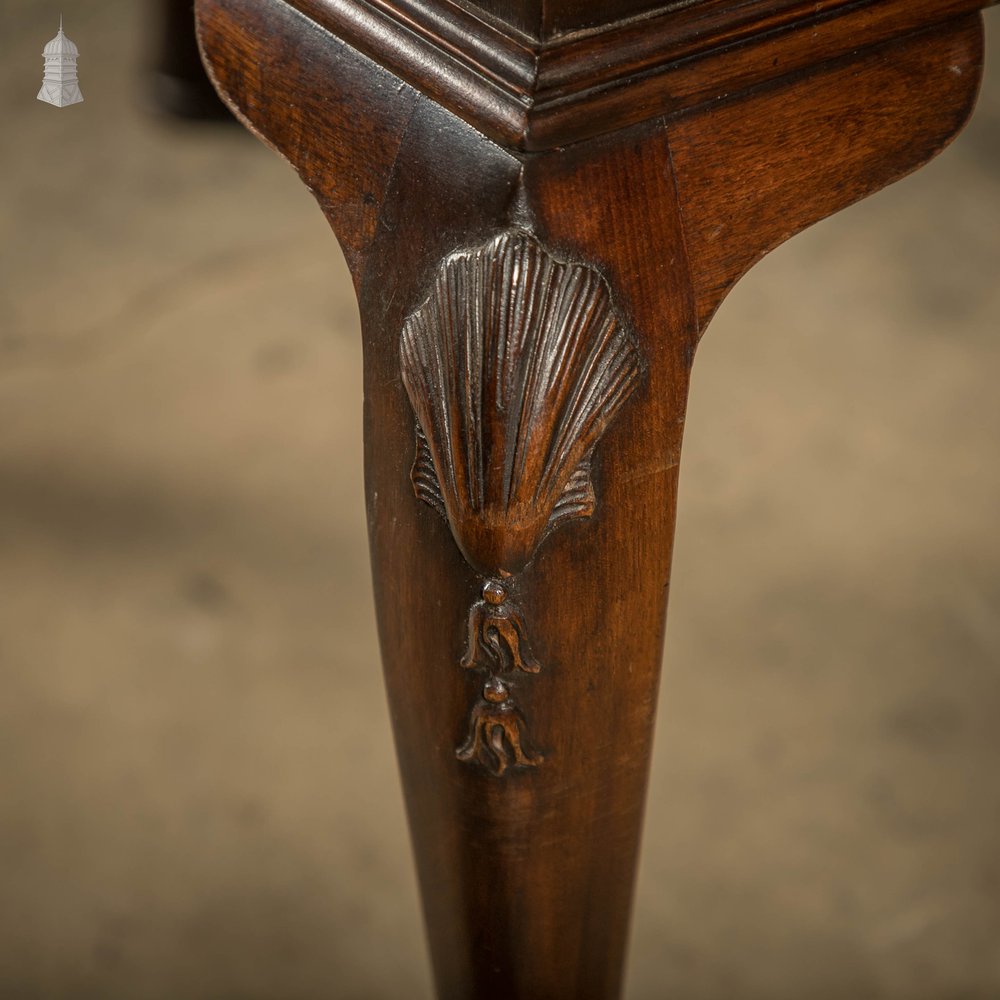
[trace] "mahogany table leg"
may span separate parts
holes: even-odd
[[[529,152],[485,134],[279,0],[199,0],[201,41],[219,89],[243,121],[292,162],[331,220],[354,274],[363,325],[367,499],[377,609],[386,681],[439,993],[443,998],[613,998],[620,988],[657,693],[687,387],[698,336],[727,289],[767,248],[922,163],[957,131],[972,105],[981,57],[981,27],[975,14],[853,48],[849,58],[823,58],[740,94]]]
[[[379,622],[389,697],[441,994],[448,997],[608,997],[618,989],[639,836],[660,660],[688,367],[696,326],[663,132],[646,128],[629,139],[520,165],[429,103],[415,110],[401,148],[371,255],[380,262],[360,283],[366,350],[367,487]],[[469,478],[464,497],[444,513],[417,498],[411,480],[416,412],[430,445],[444,452],[437,480]],[[533,660],[518,670],[509,635],[511,623]],[[416,342],[400,379],[400,329]],[[505,594],[499,604],[477,603],[491,580]],[[553,516],[553,502],[574,507],[565,518]],[[460,666],[469,645],[475,653],[472,669]],[[631,192],[627,201],[603,196],[613,190]]]

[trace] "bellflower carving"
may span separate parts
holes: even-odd
[[[518,230],[502,234],[483,246],[450,255],[440,268],[427,299],[406,319],[401,336],[401,375],[416,416],[416,455],[411,476],[416,496],[444,516],[465,559],[484,579],[481,596],[470,608],[463,668],[483,670],[487,676],[482,697],[473,709],[468,740],[455,752],[461,760],[477,760],[498,776],[513,765],[534,766],[543,758],[528,748],[525,719],[510,694],[514,676],[541,670],[531,651],[522,611],[511,595],[513,579],[527,566],[547,534],[561,525],[592,515],[596,502],[590,467],[594,448],[640,380],[642,364],[636,342],[614,306],[606,280],[592,266],[556,259],[529,233]]]

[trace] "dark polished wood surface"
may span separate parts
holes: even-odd
[[[597,27],[615,21],[638,17],[665,6],[661,0],[614,0],[610,2],[596,3],[590,0],[529,0],[467,0],[466,6],[470,9],[497,20],[538,40],[547,40],[572,31]],[[711,0],[680,0],[669,5],[676,8],[687,7],[713,2]]]
[[[985,0],[755,0],[738,4],[708,0],[690,5],[659,7],[640,19],[612,20],[593,30],[572,32],[547,41],[530,39],[497,20],[486,20],[446,0],[290,0],[292,6],[504,146],[534,152],[589,138],[657,116],[674,117],[838,58],[848,57],[859,48],[945,24],[949,19],[978,10]]]
[[[956,134],[972,109],[982,64],[982,25],[973,0],[705,3],[670,7],[633,24],[634,4],[497,3],[489,25],[443,1],[198,0],[200,42],[219,90],[245,124],[291,163],[316,197],[342,244],[358,292],[364,345],[366,490],[374,581],[386,682],[439,993],[444,998],[612,998],[620,989],[658,686],[688,379],[698,339],[726,291],[759,257],[791,235],[923,164]],[[567,36],[598,10],[611,28]]]

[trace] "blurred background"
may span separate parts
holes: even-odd
[[[0,8],[0,959],[0,997],[127,1000],[429,999],[430,981],[380,672],[369,581],[362,492],[360,353],[357,310],[344,260],[319,211],[288,166],[236,126],[175,122],[149,109],[150,5],[122,0],[6,0]],[[700,349],[688,425],[663,689],[627,987],[629,1000],[996,1000],[1000,995],[1000,210],[1000,34],[993,14],[985,89],[972,124],[948,151],[921,172],[813,229],[771,255],[729,297]],[[59,110],[37,101],[44,46],[62,15],[78,48],[83,104]]]

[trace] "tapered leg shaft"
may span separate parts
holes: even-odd
[[[395,176],[360,294],[365,327],[366,467],[372,554],[385,673],[439,986],[443,997],[612,997],[618,990],[640,831],[662,645],[683,411],[695,325],[666,148],[661,131],[636,133],[633,143],[551,156],[522,166],[429,104],[415,114],[399,154],[411,166]],[[470,709],[479,703],[487,671],[462,669],[469,617],[491,568],[472,566],[454,539],[448,517],[476,521],[475,509],[441,513],[417,498],[412,480],[415,410],[400,379],[400,329],[433,289],[440,268],[455,248],[490,247],[498,233],[530,234],[538,256],[573,262],[608,294],[622,333],[634,348],[630,392],[589,456],[594,512],[550,530],[506,584],[539,671],[503,670],[504,639],[495,666],[521,718],[524,741],[541,760],[531,768],[513,762],[497,777],[496,759],[512,757],[509,737],[486,721],[482,758],[462,761],[455,753],[469,735]],[[484,363],[469,374],[457,345],[482,311],[488,351],[512,350],[500,332],[507,312],[541,313],[545,298],[580,294],[554,266],[520,260],[520,271],[484,290],[451,274],[452,299],[432,319],[451,328],[427,333],[450,354],[437,394],[468,373],[472,391],[489,395],[489,381],[501,376],[527,383],[534,429],[549,466],[572,428],[569,408],[545,393],[605,363],[594,352],[551,349],[547,356],[519,357],[508,367]],[[457,405],[444,442],[466,464],[469,411]],[[497,460],[500,431],[474,442]],[[495,243],[481,266],[503,268]],[[530,428],[521,423],[512,432],[523,442]],[[474,416],[487,420],[488,402]]]

